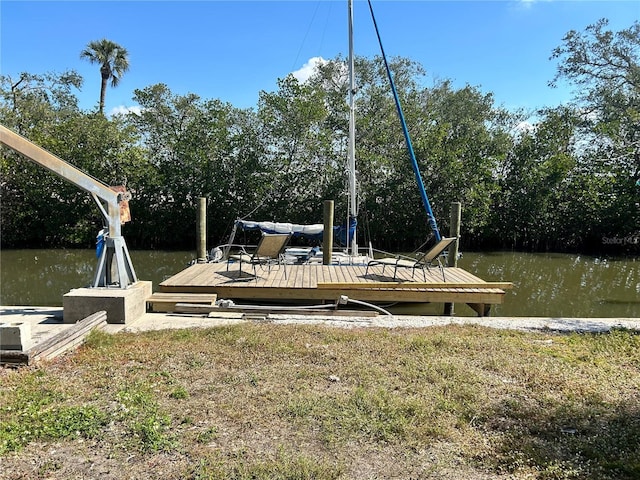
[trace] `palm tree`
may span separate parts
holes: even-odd
[[[104,113],[105,96],[107,84],[111,79],[111,86],[116,87],[119,83],[122,76],[129,68],[128,52],[125,48],[107,39],[101,39],[103,40],[90,42],[85,49],[81,52],[80,57],[88,60],[91,64],[100,64],[101,81],[101,85],[99,109],[100,113]]]

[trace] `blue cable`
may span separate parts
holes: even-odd
[[[436,241],[441,241],[441,235],[427,195],[414,151],[398,95],[386,57],[371,2],[371,0],[368,0],[368,3],[383,59],[388,78],[390,83],[398,113],[401,123],[408,151],[411,159],[412,166],[420,192],[423,204],[427,213],[429,225],[434,233]]]

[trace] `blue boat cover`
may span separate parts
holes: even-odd
[[[265,233],[280,233],[293,234],[294,237],[299,237],[322,241],[324,230],[323,224],[314,224],[306,225],[276,222],[260,222],[245,220],[237,220],[236,225],[243,230],[259,230]],[[349,244],[357,226],[357,220],[354,216],[350,217],[348,226],[334,226],[334,242],[341,246],[345,246]]]

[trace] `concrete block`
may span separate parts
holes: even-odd
[[[74,289],[63,296],[63,317],[64,323],[75,323],[98,311],[105,310],[107,314],[107,323],[114,324],[123,324],[133,322],[146,312],[146,300],[152,293],[152,281],[138,281],[125,289],[100,287]]]
[[[31,326],[29,322],[2,322],[0,325],[0,350],[14,350],[25,351],[29,349],[32,345]]]

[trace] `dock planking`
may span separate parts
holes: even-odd
[[[285,279],[285,267],[276,265],[270,268],[257,265],[254,277],[252,267],[243,266],[242,276],[237,264],[215,263],[205,263],[193,265],[159,284],[160,292],[175,293],[203,293],[216,294],[219,299],[232,299],[236,301],[266,301],[284,303],[305,303],[334,302],[343,294],[354,300],[376,303],[401,302],[412,303],[466,303],[481,316],[488,314],[490,306],[503,303],[505,290],[513,286],[507,282],[487,282],[461,268],[447,266],[444,281],[440,269],[425,270],[425,278],[420,270],[414,273],[409,269],[398,269],[396,280],[388,267],[382,275],[382,268],[371,267],[367,275],[365,266],[347,265],[321,265],[317,264],[287,265]]]

